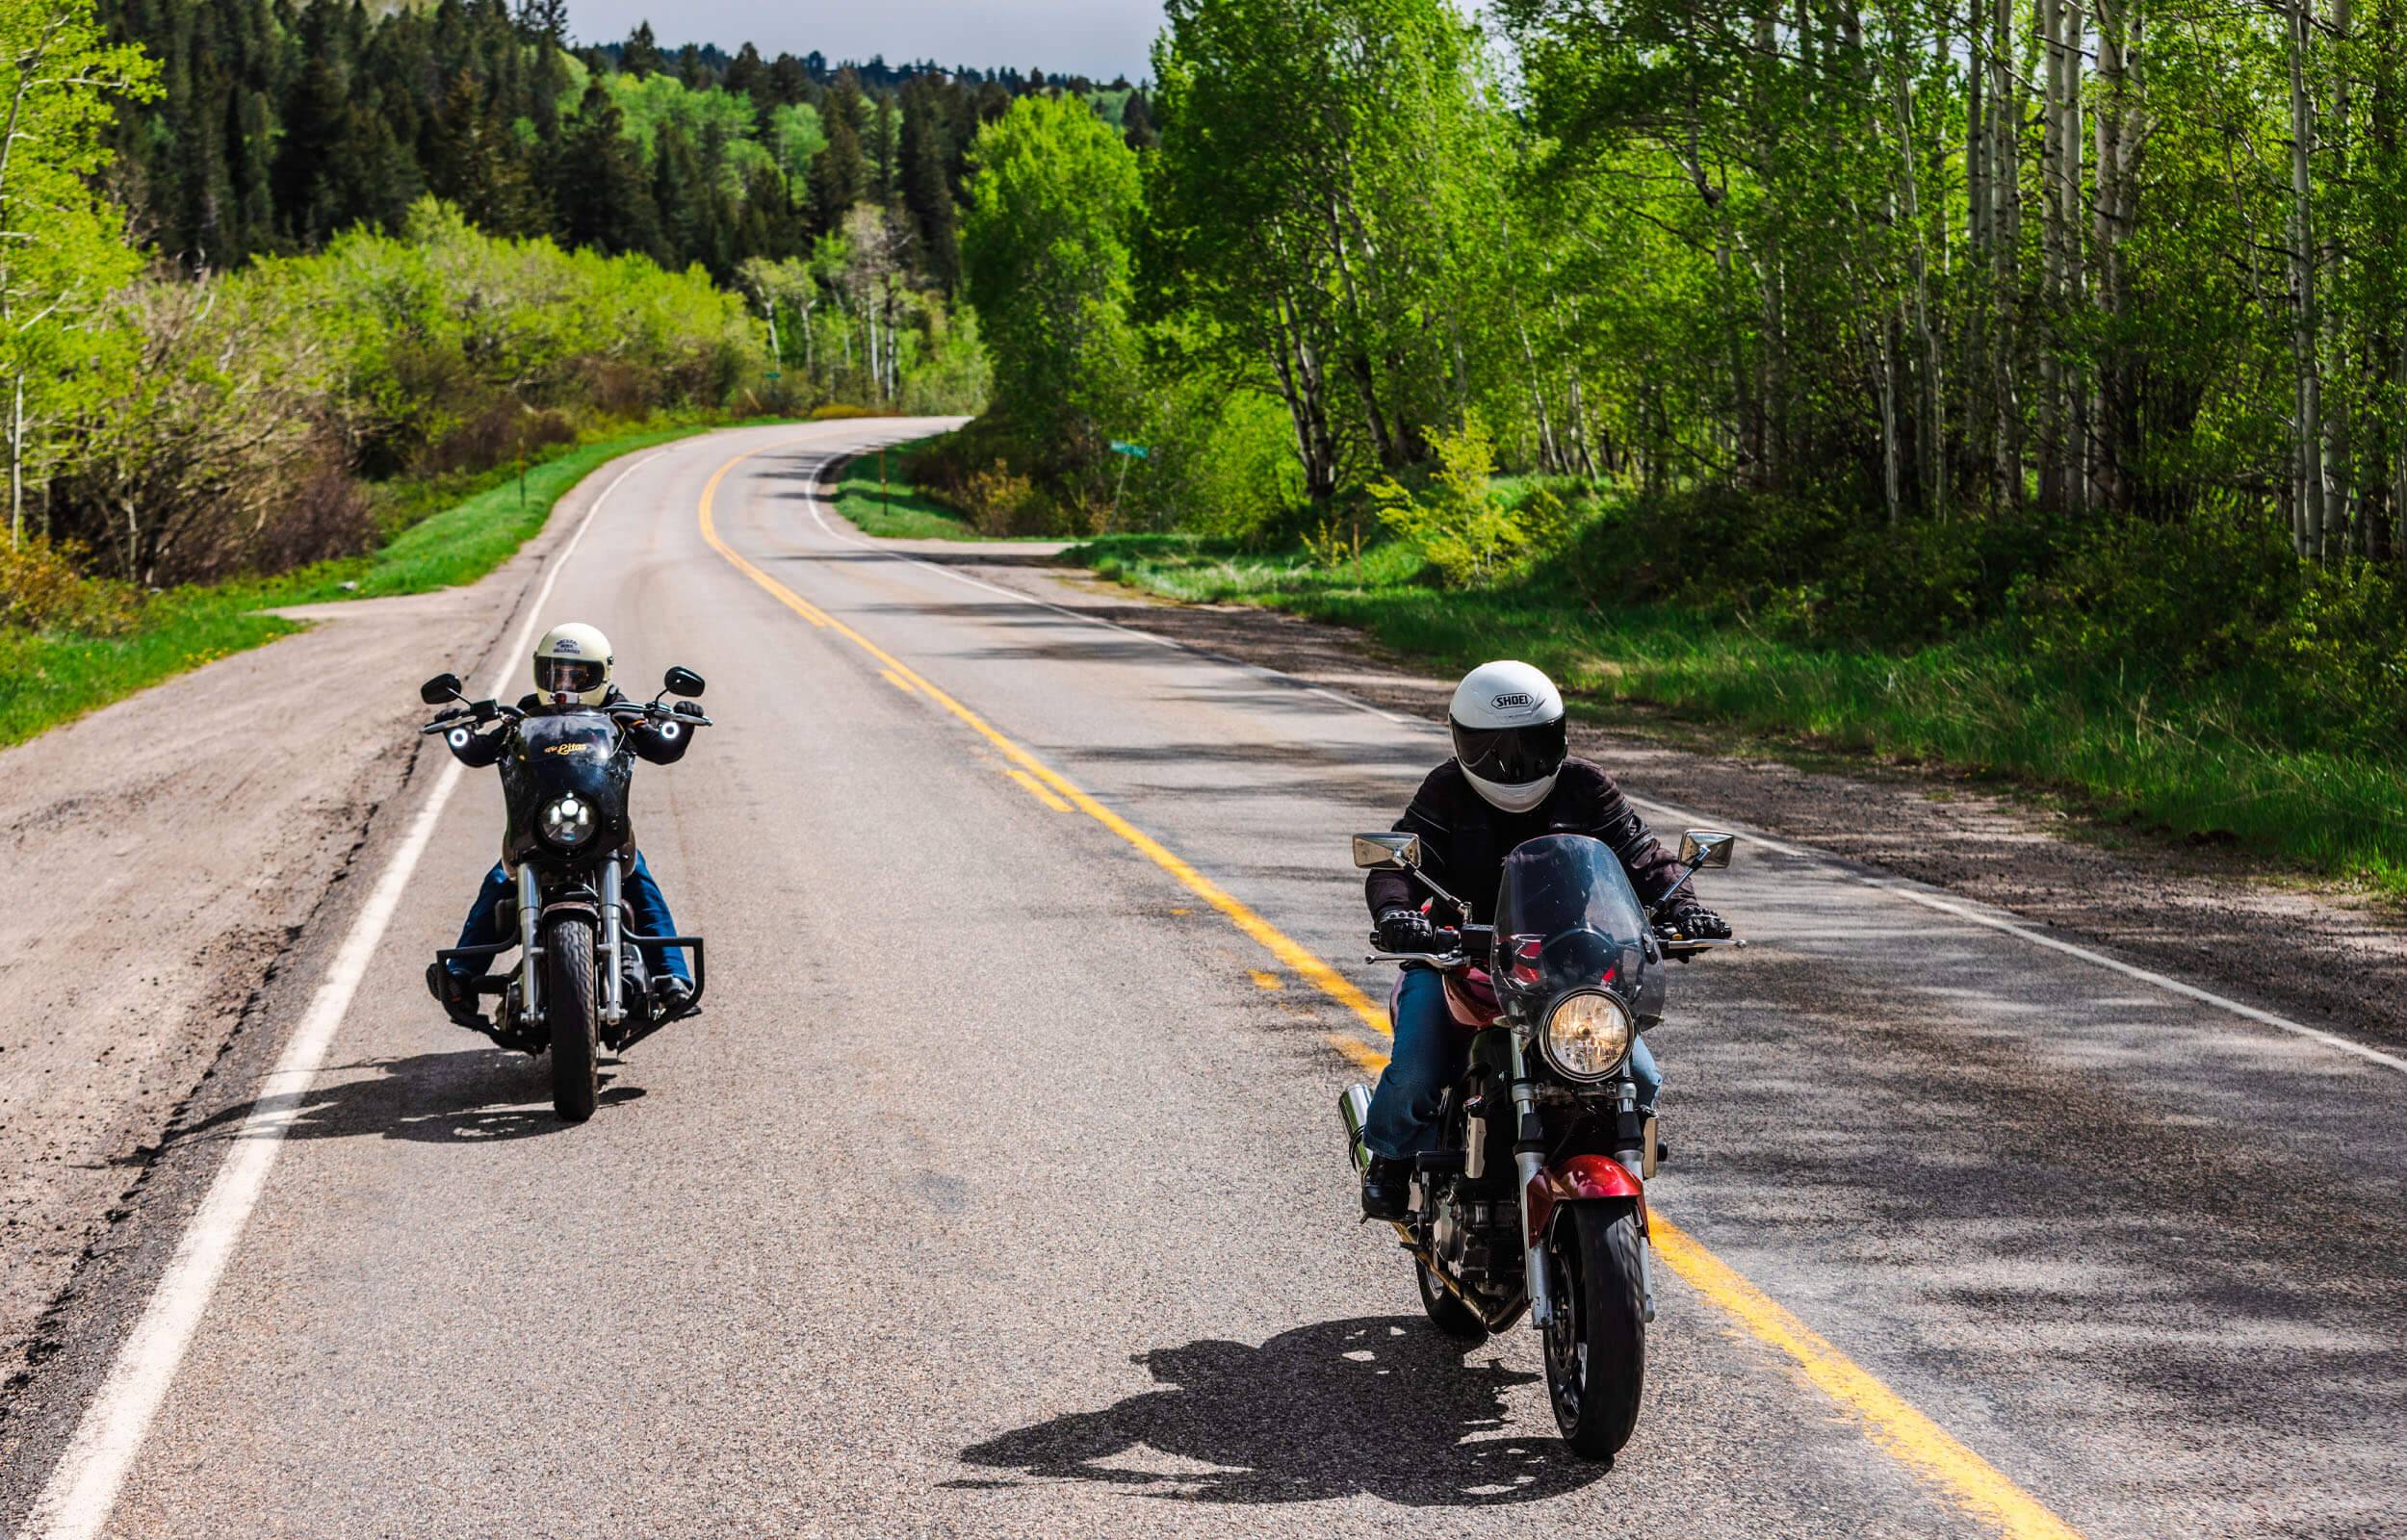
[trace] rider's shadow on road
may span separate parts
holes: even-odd
[[[1331,1321],[1280,1333],[1258,1348],[1208,1339],[1138,1356],[1164,1388],[1131,1397],[1100,1411],[1068,1414],[971,1446],[960,1456],[967,1464],[1137,1488],[1164,1500],[1227,1503],[1307,1502],[1364,1494],[1413,1506],[1479,1506],[1557,1496],[1600,1478],[1610,1467],[1573,1457],[1550,1433],[1506,1437],[1504,1392],[1538,1377],[1501,1366],[1492,1348],[1448,1339],[1415,1316]],[[1170,1472],[1143,1469],[1145,1449],[1211,1470]],[[1008,1483],[963,1479],[946,1485],[980,1489]]]
[[[287,1139],[303,1140],[366,1136],[427,1142],[480,1143],[540,1136],[571,1127],[555,1115],[540,1062],[496,1049],[473,1049],[459,1052],[420,1054],[326,1067],[287,1114],[282,1132]],[[238,1137],[252,1105],[243,1102],[168,1135],[168,1145]],[[640,1087],[614,1087],[601,1092],[605,1105],[641,1097]],[[376,1073],[328,1083],[325,1076],[364,1069]]]

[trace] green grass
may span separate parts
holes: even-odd
[[[540,530],[557,500],[599,467],[623,454],[725,424],[697,422],[660,426],[574,446],[528,469],[523,505],[515,469],[489,473],[480,490],[411,525],[372,554],[319,565],[274,579],[179,590],[147,600],[130,632],[112,637],[0,630],[0,747],[14,744],[191,669],[303,629],[299,623],[258,612],[269,607],[421,592],[473,582],[494,569]]]
[[[2128,685],[2115,659],[2083,672],[2044,671],[1985,635],[1902,653],[1796,647],[1734,625],[1662,606],[1603,609],[1537,586],[1448,595],[1415,582],[1417,560],[1393,545],[1366,552],[1361,569],[1317,570],[1302,552],[1255,553],[1181,537],[1109,537],[1069,552],[1103,575],[1177,600],[1256,603],[1359,628],[1383,644],[1449,671],[1497,656],[1520,656],[1549,671],[1590,718],[1609,721],[1618,703],[1647,704],[1688,718],[1822,748],[1931,762],[2070,794],[2097,817],[2210,845],[2231,844],[2320,874],[2362,880],[2394,899],[2407,893],[2407,766],[2368,757],[2294,750],[2277,741],[2251,716],[2249,692],[2238,683],[2163,696]]]
[[[874,450],[845,464],[837,482],[833,509],[873,538],[977,541],[1038,537],[989,536],[981,532],[968,519],[925,492],[915,480],[914,451],[945,435],[938,435],[889,449],[883,460]]]
[[[870,537],[974,541],[987,538],[957,514],[933,500],[910,480],[908,447],[888,451],[885,482],[881,485],[880,457],[873,452],[845,465],[838,481],[832,508]]]

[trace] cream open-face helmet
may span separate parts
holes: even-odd
[[[533,670],[536,692],[548,706],[562,706],[574,704],[595,707],[603,704],[611,682],[613,658],[608,639],[596,627],[572,622],[547,630],[534,651]]]
[[[1503,811],[1522,814],[1536,808],[1552,790],[1567,752],[1566,708],[1558,688],[1540,670],[1520,661],[1499,660],[1476,668],[1462,680],[1450,704],[1449,722],[1458,762],[1478,795]]]

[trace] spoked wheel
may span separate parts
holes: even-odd
[[[1644,1349],[1640,1239],[1634,1211],[1624,1204],[1590,1202],[1570,1206],[1553,1223],[1546,1249],[1554,1295],[1555,1319],[1545,1331],[1547,1380],[1561,1436],[1584,1458],[1608,1459],[1625,1444],[1634,1429],[1643,1392]]]
[[[542,1001],[551,1036],[551,1072],[556,1112],[562,1120],[581,1123],[592,1117],[598,1098],[597,1000],[594,926],[588,918],[569,914],[554,921],[543,930],[545,995]]]
[[[1477,1314],[1435,1276],[1428,1266],[1416,1260],[1416,1275],[1424,1309],[1431,1322],[1446,1335],[1473,1343],[1485,1340],[1488,1334],[1488,1328]]]

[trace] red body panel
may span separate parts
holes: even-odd
[[[1643,1185],[1617,1160],[1600,1154],[1577,1154],[1540,1171],[1530,1186],[1527,1196],[1530,1232],[1526,1243],[1533,1245],[1543,1235],[1557,1203],[1592,1199],[1628,1199],[1636,1201],[1643,1214]]]

